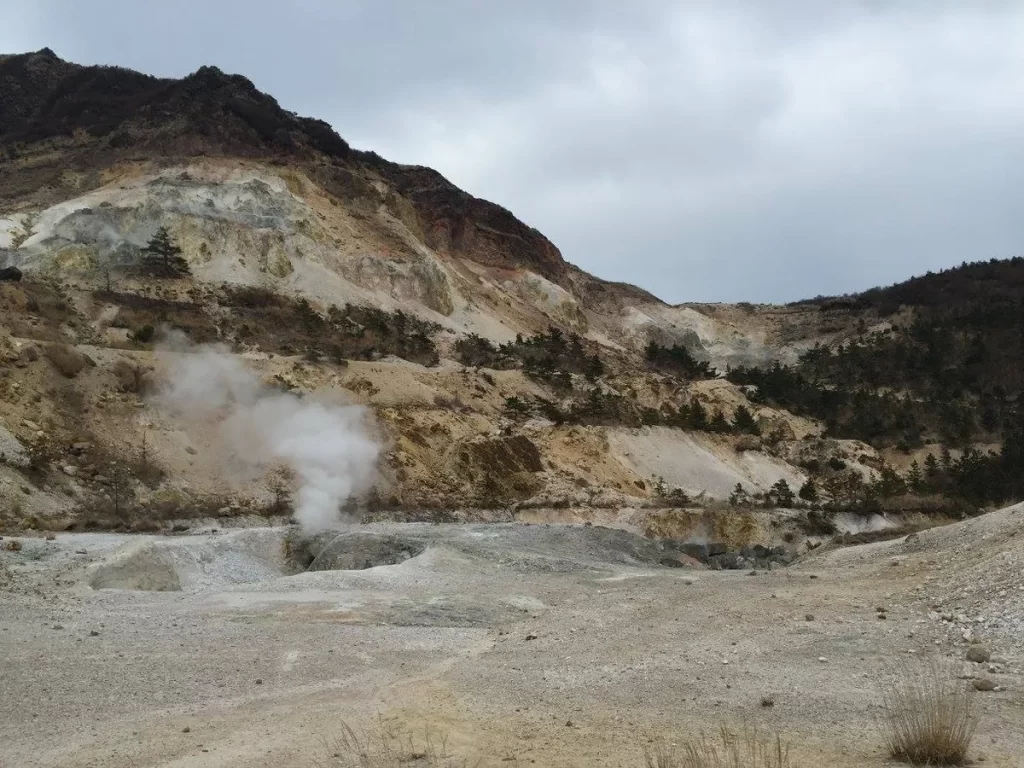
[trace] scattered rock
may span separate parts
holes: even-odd
[[[77,468],[71,465],[62,465],[62,471],[67,475],[73,477],[77,475]]]
[[[525,638],[526,641],[530,641],[538,639],[538,636],[535,634],[527,634]]]
[[[58,630],[63,630],[64,626],[60,624],[54,624],[51,629]]]
[[[190,733],[191,730],[189,726],[184,726],[186,727],[182,728],[182,733]]]
[[[967,661],[975,663],[985,663],[989,661],[991,657],[991,653],[985,646],[979,645],[973,645],[967,650],[966,657]]]
[[[196,455],[197,453],[196,449],[190,446],[189,446],[185,448],[186,453],[190,455]]]
[[[997,686],[990,678],[975,678],[972,682],[974,689],[981,692],[987,692],[996,690]]]
[[[809,613],[805,615],[805,620],[809,622],[814,621],[815,618],[813,614]]]
[[[261,685],[263,684],[263,680],[261,678],[257,678],[255,681],[256,686],[257,685]]]
[[[774,697],[769,695],[762,697],[761,702],[761,706],[766,708],[773,707],[775,703]]]
[[[22,550],[22,545],[20,541],[16,539],[11,539],[6,541],[4,548],[8,551],[18,552]]]
[[[95,637],[100,635],[100,632],[97,630],[90,630],[89,635],[91,637]]]
[[[56,535],[52,533],[50,533],[45,536],[45,540],[48,541],[53,541],[56,539]]]

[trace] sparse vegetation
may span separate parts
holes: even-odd
[[[219,299],[221,306],[230,308],[235,322],[235,339],[238,344],[257,346],[267,351],[287,355],[303,354],[307,360],[319,360],[325,357],[333,364],[344,365],[349,360],[374,360],[391,355],[426,366],[436,366],[440,361],[432,336],[439,327],[400,311],[390,313],[377,308],[352,305],[331,306],[324,317],[304,298],[295,299],[262,288],[225,286]]]
[[[435,735],[427,731],[420,737],[410,731],[391,728],[381,719],[373,732],[366,734],[358,733],[346,723],[342,722],[337,736],[326,741],[324,747],[325,757],[317,762],[318,768],[466,768],[468,761],[449,754],[446,737]]]
[[[957,766],[965,764],[977,723],[971,694],[964,682],[956,678],[950,666],[934,659],[915,663],[906,662],[893,668],[880,682],[884,714],[879,724],[887,747],[892,757],[916,766]]]
[[[692,380],[717,378],[717,372],[707,361],[698,361],[686,347],[679,345],[664,347],[651,340],[645,349],[645,356],[649,365],[657,370],[682,376]]]
[[[789,755],[789,746],[780,735],[761,732],[753,725],[748,723],[736,730],[723,725],[713,734],[701,733],[697,736],[672,743],[660,738],[644,748],[646,768],[798,768]]]

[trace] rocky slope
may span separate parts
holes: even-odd
[[[0,380],[0,489],[5,521],[106,521],[123,494],[143,526],[160,517],[267,504],[266,488],[227,486],[210,435],[185,431],[165,417],[148,396],[163,374],[150,328],[179,328],[196,343],[221,342],[275,386],[301,393],[331,394],[372,408],[386,452],[371,504],[386,510],[531,507],[628,508],[659,502],[679,488],[691,497],[724,498],[736,484],[763,493],[781,478],[797,488],[808,475],[795,458],[802,438],[820,435],[820,425],[781,410],[751,405],[743,389],[721,380],[699,381],[645,364],[645,345],[681,346],[717,367],[791,359],[816,341],[852,332],[848,319],[824,329],[817,309],[669,306],[636,287],[602,281],[565,262],[553,243],[500,207],[461,191],[432,169],[395,165],[371,153],[354,151],[324,123],[290,114],[244,79],[206,67],[179,81],[163,80],[120,69],[72,65],[46,51],[0,58],[0,265],[18,267],[25,279],[0,284],[3,376]],[[600,358],[601,373],[528,370],[527,348],[518,364],[468,366],[459,340],[481,338],[496,343],[535,338],[553,326],[566,335],[579,359]],[[746,436],[683,431],[672,414],[694,402],[731,420],[741,406],[751,408],[771,444]],[[166,227],[192,271],[187,279],[159,279],[138,272],[142,250],[159,227]],[[870,474],[874,452],[865,445],[832,441],[822,448]],[[533,412],[510,409],[510,403],[548,403]],[[131,468],[123,482],[115,468]]]

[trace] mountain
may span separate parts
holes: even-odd
[[[364,501],[378,514],[441,517],[469,507],[478,516],[534,515],[620,518],[643,528],[653,513],[694,499],[711,506],[727,498],[744,505],[749,495],[789,504],[788,491],[821,486],[831,509],[877,510],[878,496],[899,496],[887,480],[910,450],[927,450],[945,422],[920,414],[915,425],[866,427],[855,418],[864,402],[898,409],[931,395],[898,398],[892,391],[909,381],[856,363],[863,347],[906,334],[907,317],[936,318],[915,289],[787,306],[668,305],[640,288],[601,280],[566,262],[552,242],[499,205],[473,197],[430,168],[400,165],[352,148],[325,123],[288,112],[244,78],[206,66],[181,80],[159,79],[121,68],[72,65],[47,50],[0,58],[0,267],[16,267],[24,279],[0,283],[0,353],[7,373],[0,382],[0,489],[8,522],[150,525],[162,518],[264,508],[275,495],[267,484],[231,485],[213,423],[188,431],[162,413],[149,393],[168,374],[159,341],[163,328],[178,331],[195,344],[213,343],[260,374],[268,386],[302,396],[338,396],[370,408],[384,452],[378,481]],[[156,235],[179,252],[188,275],[153,271],[150,257]],[[809,529],[830,529],[817,510],[808,509]],[[976,437],[998,440],[993,432],[967,435],[955,448],[962,453]],[[837,380],[857,383],[843,401],[836,401]],[[911,443],[887,439],[901,429]],[[996,384],[985,377],[976,398]]]

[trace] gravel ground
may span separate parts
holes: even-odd
[[[0,766],[312,766],[328,757],[340,724],[446,734],[450,749],[484,765],[643,766],[642,742],[657,735],[678,736],[746,719],[784,734],[803,768],[888,765],[875,726],[879,700],[875,682],[886,665],[900,658],[935,654],[964,663],[964,675],[987,676],[1002,690],[975,694],[982,722],[971,754],[989,766],[1024,766],[1024,650],[1017,635],[1024,514],[1010,510],[902,540],[822,553],[796,566],[760,574],[663,568],[649,562],[657,549],[622,532],[592,527],[501,525],[379,525],[354,528],[348,538],[394,564],[359,570],[320,570],[290,575],[283,528],[176,537],[64,534],[51,541],[23,538],[20,552],[0,550],[0,560],[12,576],[0,596]],[[961,662],[978,641],[991,649],[992,663]],[[338,543],[331,550],[341,563],[359,548]],[[151,589],[97,589],[116,577],[119,585]]]

